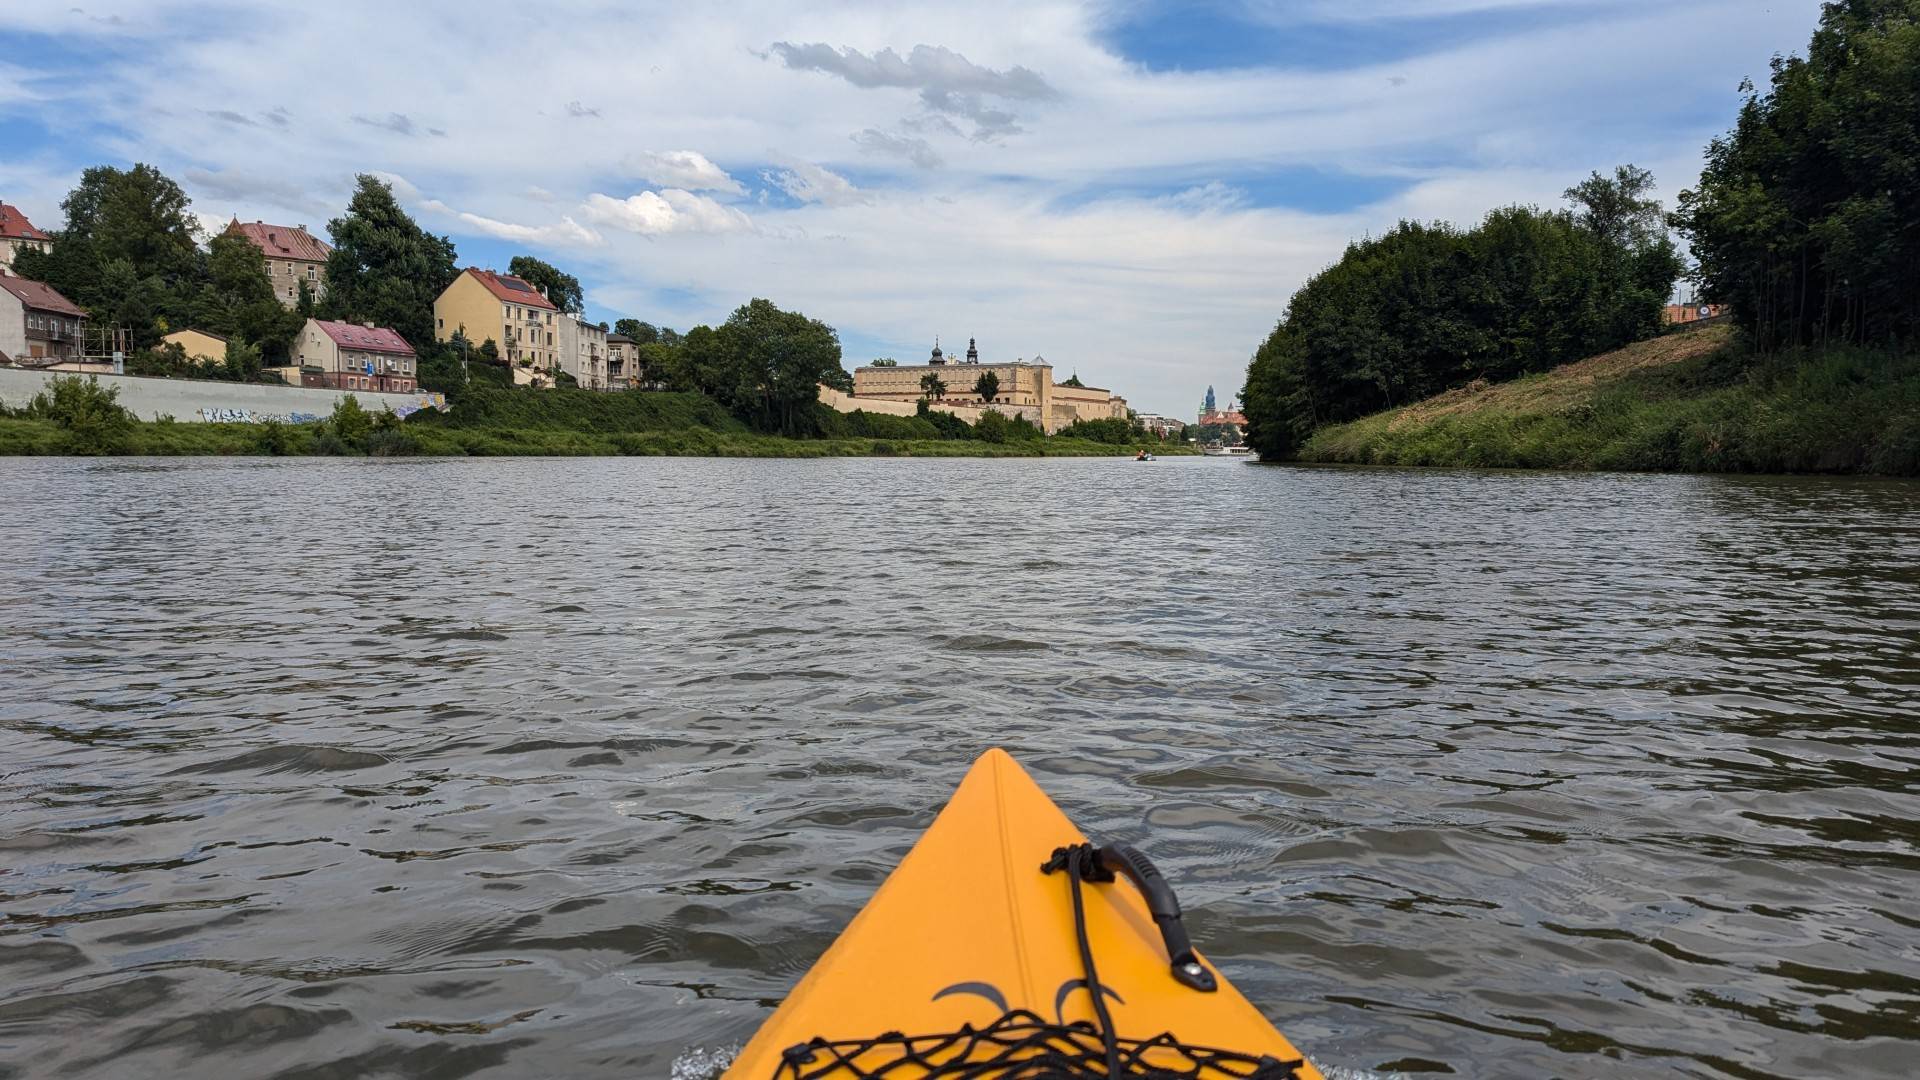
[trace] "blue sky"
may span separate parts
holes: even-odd
[[[342,209],[356,172],[385,175],[422,225],[455,238],[463,264],[504,268],[514,253],[538,254],[583,278],[594,318],[633,316],[684,329],[760,295],[838,326],[849,366],[882,355],[918,361],[938,334],[950,346],[976,336],[987,359],[1044,357],[1150,412],[1191,414],[1208,384],[1228,395],[1293,290],[1355,239],[1409,217],[1470,222],[1498,204],[1558,204],[1560,191],[1593,170],[1631,161],[1654,170],[1667,197],[1696,180],[1704,143],[1731,123],[1742,77],[1764,78],[1771,55],[1802,49],[1817,18],[1818,0],[1702,0],[1685,6],[1641,0],[1227,0],[1091,3],[611,5],[595,0],[468,0],[453,21],[417,5],[180,0],[16,0],[0,10],[0,196],[56,228],[61,198],[87,164],[151,162],[180,180],[209,224],[235,215],[320,229]]]

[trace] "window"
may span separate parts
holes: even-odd
[[[309,266],[307,269],[307,277],[309,281],[317,281],[317,267]]]
[[[444,330],[444,318],[437,318],[436,321],[437,329]]]
[[[290,300],[296,297],[296,288],[293,286],[288,286],[287,291],[287,296]]]

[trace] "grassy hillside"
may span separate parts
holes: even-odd
[[[1322,430],[1311,436],[1299,455],[1302,461],[1406,465],[1713,472],[1815,472],[1920,475],[1920,355],[1837,349],[1761,358],[1744,353],[1729,327],[1716,327],[1662,337],[1499,385],[1476,383],[1414,404]]]

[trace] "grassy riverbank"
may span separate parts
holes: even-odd
[[[1668,335],[1507,383],[1470,386],[1314,433],[1297,455],[1302,461],[1400,465],[1720,472],[1920,474],[1920,356],[1841,348],[1757,358],[1744,351],[1728,327]]]
[[[696,393],[610,394],[581,391],[481,391],[464,394],[451,413],[423,412],[404,419],[352,410],[313,424],[247,423],[224,424],[134,420],[104,395],[75,389],[58,405],[0,415],[0,455],[195,455],[508,457],[513,456],[696,456],[745,458],[887,456],[918,457],[1086,457],[1130,455],[1133,446],[1085,439],[1010,435],[1001,427],[986,432],[943,415],[942,422],[910,417],[822,414],[820,437],[792,438],[756,432],[705,396]],[[1155,453],[1191,453],[1186,447],[1160,448]]]

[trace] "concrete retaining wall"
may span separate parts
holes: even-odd
[[[119,387],[119,403],[144,421],[168,415],[181,422],[262,422],[268,420],[299,423],[325,418],[339,401],[352,394],[364,408],[377,413],[387,408],[401,416],[426,407],[444,407],[443,395],[425,392],[404,394],[104,374],[93,376],[104,386]],[[50,379],[71,373],[0,367],[0,402],[19,408],[44,389]]]

